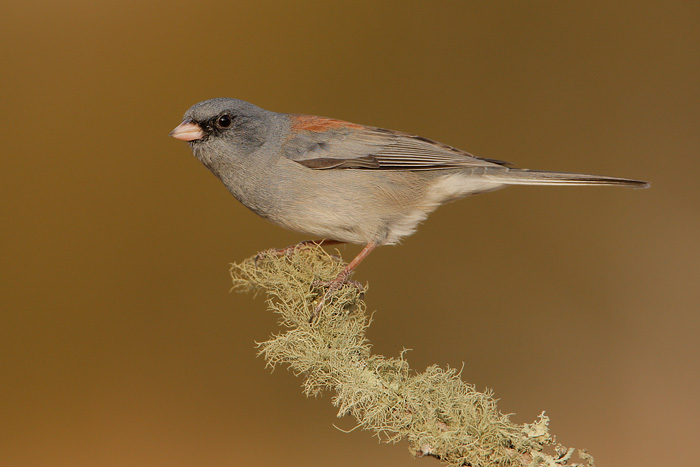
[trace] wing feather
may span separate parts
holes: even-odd
[[[492,166],[504,166],[509,163],[501,161],[476,157],[459,149],[415,135],[378,128],[358,125],[336,120],[326,119],[329,123],[325,125],[323,117],[314,117],[317,123],[310,130],[308,126],[293,125],[290,138],[284,144],[284,155],[300,164],[313,169],[349,169],[390,170],[432,170]],[[292,119],[309,118],[290,115]]]

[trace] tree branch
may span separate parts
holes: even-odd
[[[307,396],[327,391],[334,393],[332,403],[338,408],[338,417],[350,415],[356,419],[358,427],[373,432],[382,441],[393,444],[406,437],[413,456],[432,456],[451,466],[557,466],[569,463],[573,451],[555,443],[548,429],[549,418],[542,413],[533,424],[518,425],[510,421],[509,416],[500,412],[491,393],[482,393],[461,380],[459,370],[432,365],[420,374],[411,369],[403,354],[393,359],[372,353],[365,332],[371,321],[362,298],[364,290],[355,284],[347,284],[332,294],[318,317],[309,323],[314,304],[325,292],[322,284],[334,278],[346,266],[341,260],[328,254],[320,246],[305,246],[286,254],[264,252],[231,267],[234,289],[241,291],[265,291],[268,308],[279,315],[284,331],[259,344],[260,352],[270,367],[285,363],[296,375],[304,377],[304,391]],[[582,463],[569,465],[594,467],[593,458],[584,451],[578,451]]]

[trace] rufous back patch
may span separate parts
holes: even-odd
[[[291,115],[292,129],[294,131],[302,131],[323,132],[332,129],[343,128],[362,129],[364,126],[340,120],[330,118],[307,115]]]

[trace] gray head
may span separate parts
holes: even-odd
[[[219,159],[224,156],[240,156],[250,153],[265,143],[271,121],[275,114],[243,101],[231,98],[216,98],[196,103],[185,114],[182,123],[169,134],[174,137],[188,142],[195,156],[208,165],[215,159]]]

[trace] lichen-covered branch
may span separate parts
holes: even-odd
[[[286,254],[264,252],[231,267],[234,289],[265,291],[269,309],[278,314],[284,331],[258,346],[269,366],[284,364],[304,379],[304,390],[307,395],[316,395],[323,391],[333,392],[333,405],[339,408],[338,417],[352,415],[362,429],[372,431],[384,442],[396,442],[405,437],[414,456],[433,456],[451,466],[555,466],[567,464],[593,466],[593,458],[584,452],[578,452],[583,464],[570,464],[573,450],[555,444],[548,430],[548,418],[543,414],[532,424],[519,425],[510,421],[509,416],[500,412],[491,394],[476,391],[473,385],[463,382],[458,371],[433,365],[420,374],[411,369],[402,355],[393,359],[374,354],[364,332],[370,323],[362,298],[363,288],[351,282],[331,295],[319,317],[308,323],[314,304],[325,292],[322,282],[332,280],[346,265],[317,246],[307,246]]]

